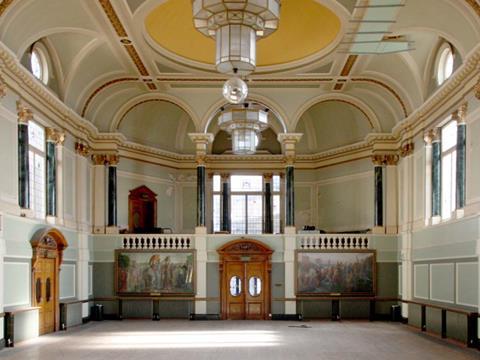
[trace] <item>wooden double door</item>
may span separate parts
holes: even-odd
[[[222,318],[232,320],[257,320],[268,319],[270,311],[270,279],[271,267],[270,258],[271,250],[261,247],[255,242],[253,248],[249,242],[241,241],[242,246],[234,246],[225,252],[221,253],[222,260],[221,265],[221,290]]]
[[[56,258],[39,258],[36,264],[36,270],[34,273],[34,284],[33,288],[34,292],[34,305],[39,307],[39,331],[40,335],[46,334],[55,331],[56,308],[57,304],[56,295],[57,291],[56,286]]]

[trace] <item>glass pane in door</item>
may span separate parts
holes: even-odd
[[[262,195],[248,195],[247,206],[248,219],[247,234],[261,234],[263,226],[263,210]]]

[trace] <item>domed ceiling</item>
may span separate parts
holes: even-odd
[[[340,19],[330,10],[314,0],[283,0],[281,10],[281,22],[278,30],[270,36],[257,42],[257,67],[288,64],[321,53],[334,43],[340,33],[341,27]],[[190,0],[169,0],[154,9],[146,18],[145,23],[147,33],[160,48],[166,56],[173,54],[181,58],[203,64],[214,65],[215,49],[215,40],[205,36],[194,28]],[[303,11],[298,11],[299,7]]]

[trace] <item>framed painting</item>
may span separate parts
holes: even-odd
[[[376,254],[375,250],[358,250],[354,251],[330,250],[296,250],[296,295],[341,296],[341,295],[352,296],[374,296],[376,293]]]
[[[117,295],[142,296],[156,296],[160,295],[167,296],[186,296],[195,294],[195,250],[154,250],[120,249],[115,251],[115,289]]]

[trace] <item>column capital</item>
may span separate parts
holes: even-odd
[[[431,130],[427,130],[424,134],[424,141],[427,146],[431,146],[432,143],[435,136],[434,131],[433,129],[429,129]]]
[[[117,154],[109,154],[107,155],[106,156],[106,164],[107,162],[109,166],[117,166],[120,160],[120,156]]]
[[[46,131],[46,139],[48,142],[52,142],[56,144],[57,145],[63,145],[65,140],[65,133],[62,131],[55,128],[50,127],[45,129]]]
[[[224,181],[228,181],[230,178],[230,173],[220,173],[221,180]]]
[[[27,124],[29,120],[33,120],[33,113],[31,109],[26,103],[21,100],[17,100],[16,104],[17,108],[18,122],[20,123]]]
[[[412,142],[407,142],[402,145],[400,151],[400,156],[402,157],[406,157],[412,155],[414,151],[414,143]]]
[[[94,165],[105,165],[105,164],[107,160],[107,155],[103,154],[92,154],[91,157],[92,161]]]
[[[296,154],[295,147],[296,143],[300,141],[300,140],[303,135],[302,133],[281,133],[277,135],[277,139],[282,145],[284,153],[285,161],[288,166],[293,166],[295,160]]]
[[[468,102],[465,102],[458,108],[457,113],[457,125],[460,124],[465,124],[466,120],[467,113],[468,109]]]
[[[381,166],[385,165],[390,166],[396,166],[398,163],[399,159],[399,155],[395,154],[374,154],[376,155],[372,155],[372,161],[375,166]]]
[[[271,181],[273,177],[273,173],[264,173],[263,176],[264,180],[269,181]]]
[[[196,159],[197,165],[205,165],[205,160],[207,153],[208,144],[214,141],[214,135],[210,133],[189,133],[188,136],[190,137],[191,141],[195,143],[196,147]]]
[[[75,152],[79,155],[86,157],[87,157],[90,152],[90,150],[89,146],[85,143],[81,141],[77,141],[75,144]]]

